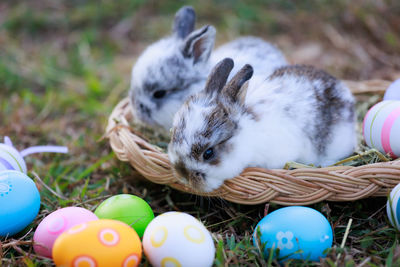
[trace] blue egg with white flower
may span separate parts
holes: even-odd
[[[397,80],[390,84],[390,85],[386,90],[384,95],[383,100],[400,100],[400,79],[397,79]]]
[[[25,174],[21,172],[12,170],[8,170],[4,171],[0,171],[0,237],[4,237],[11,236],[18,233],[31,223],[36,217],[40,208],[40,194],[34,182]]]
[[[317,261],[321,258],[327,257],[323,252],[332,246],[333,238],[333,231],[331,226],[327,219],[319,212],[311,208],[299,206],[292,206],[279,209],[265,216],[256,226],[253,236],[254,245],[258,245],[257,239],[264,246],[263,257],[268,258],[270,252],[279,249],[279,259],[284,258],[283,260],[294,259]]]

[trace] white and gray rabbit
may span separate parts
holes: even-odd
[[[203,89],[208,76],[213,66],[225,57],[232,57],[240,66],[252,62],[254,69],[255,75],[269,75],[277,68],[287,64],[284,56],[276,47],[259,38],[251,37],[243,37],[226,44],[212,52],[214,44],[216,31],[213,26],[208,25],[194,31],[196,16],[192,7],[186,6],[178,10],[175,16],[172,35],[162,39],[152,44],[141,54],[132,70],[130,97],[131,104],[135,117],[141,122],[155,128],[170,130],[174,115],[188,97]]]
[[[190,97],[175,115],[172,131],[172,136],[168,149],[168,154],[175,171],[184,181],[201,191],[208,192],[219,187],[225,180],[237,176],[247,167],[282,168],[288,162],[292,161],[319,166],[330,165],[354,152],[356,141],[354,99],[350,91],[343,83],[327,73],[310,66],[300,65],[285,66],[278,69],[260,84],[252,87],[247,81],[252,77],[253,71],[251,65],[246,65],[226,84],[229,74],[233,67],[233,60],[228,58],[222,61],[212,70],[204,90]]]

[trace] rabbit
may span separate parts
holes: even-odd
[[[356,148],[356,135],[354,97],[348,88],[343,83],[324,71],[305,65],[287,65],[276,70],[260,84],[253,86],[248,83],[253,74],[253,68],[247,64],[226,84],[234,64],[232,59],[226,58],[216,65],[212,71],[203,90],[189,97],[176,114],[173,122],[172,135],[168,148],[168,155],[175,173],[186,184],[201,192],[209,192],[221,186],[224,181],[238,175],[247,167],[257,167],[274,169],[283,167],[288,162],[294,161],[300,163],[321,166],[330,165],[351,154]]]
[[[214,26],[208,25],[194,31],[196,17],[194,9],[186,5],[177,11],[173,25],[172,35],[162,39],[150,45],[138,58],[132,69],[129,97],[134,117],[138,119],[138,123],[144,124],[156,129],[166,132],[172,127],[173,116],[188,97],[203,89],[209,73],[214,65],[225,57],[230,56],[239,64],[252,63],[254,67],[255,76],[271,74],[276,68],[287,64],[285,57],[275,46],[259,38],[253,37],[243,37],[223,45],[212,53],[216,32]],[[254,82],[258,79],[254,78]]]

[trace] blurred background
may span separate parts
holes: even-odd
[[[7,134],[14,135],[40,123],[42,131],[60,143],[58,136],[68,134],[74,141],[78,138],[89,139],[91,135],[81,136],[89,127],[101,136],[108,115],[117,102],[127,95],[131,67],[137,57],[146,46],[164,36],[170,34],[174,14],[182,5],[193,5],[197,13],[197,27],[206,24],[214,24],[218,30],[217,45],[242,35],[257,35],[274,43],[281,48],[292,63],[313,64],[330,72],[340,78],[356,80],[373,79],[385,79],[392,80],[400,76],[400,2],[396,0],[347,0],[327,1],[251,0],[247,1],[229,0],[179,1],[113,0],[66,0],[62,1],[44,0],[27,1],[3,0],[0,4],[0,102],[1,106],[0,121]],[[65,114],[76,114],[66,119]],[[48,120],[57,118],[56,122]],[[71,124],[77,127],[68,128]]]
[[[131,66],[141,52],[151,43],[170,33],[175,12],[183,5],[193,5],[197,14],[197,28],[206,24],[213,24],[217,29],[217,45],[242,35],[257,35],[277,45],[292,63],[312,64],[328,71],[339,78],[354,80],[379,79],[393,80],[400,77],[400,1],[396,0],[324,0],[308,1],[270,0],[162,1],[130,0],[34,0],[30,1],[12,0],[1,0],[0,5],[0,138],[9,135],[19,150],[29,146],[48,144],[68,145],[70,149],[70,155],[38,155],[27,158],[28,168],[38,173],[42,180],[65,199],[59,198],[38,183],[41,188],[42,208],[35,224],[51,211],[69,205],[79,205],[92,209],[102,199],[112,194],[129,192],[145,198],[157,214],[169,210],[184,210],[198,215],[216,232],[233,234],[238,237],[246,234],[262,216],[264,206],[247,207],[243,213],[240,208],[219,208],[220,213],[209,214],[209,209],[195,208],[199,203],[198,199],[162,186],[135,181],[135,174],[128,164],[119,162],[110,150],[107,140],[102,139],[108,117],[116,104],[128,94]],[[322,203],[316,206],[319,210],[324,209],[334,222],[336,234],[341,234],[347,222],[344,218],[358,212],[357,217],[370,218],[358,223],[360,228],[375,229],[384,222],[381,207],[386,200],[357,202],[353,205],[337,204],[329,206]],[[386,249],[392,246],[394,239],[382,238],[364,240],[362,232],[351,241],[355,248],[351,256],[361,258],[369,254],[368,249],[384,252],[375,257],[385,257],[389,253]],[[7,262],[14,266],[22,254],[8,249]],[[219,222],[228,220],[228,226],[222,227]],[[364,213],[363,207],[367,206],[371,212]]]

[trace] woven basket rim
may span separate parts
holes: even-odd
[[[201,193],[180,183],[173,171],[167,155],[162,149],[146,141],[140,134],[130,127],[129,121],[133,120],[129,99],[125,98],[118,103],[109,117],[106,134],[112,148],[119,160],[127,162],[143,176],[154,183],[165,184],[184,192],[205,196],[219,197],[232,202],[249,205],[270,202],[285,205],[306,205],[316,203],[324,200],[333,201],[352,201],[373,196],[387,196],[391,189],[400,182],[400,160],[357,166],[339,166],[320,168],[302,168],[290,170],[278,169],[247,168],[238,176],[225,182],[220,188],[210,193]],[[391,82],[382,80],[370,80],[366,81],[344,81],[355,95],[366,94],[382,94]]]

